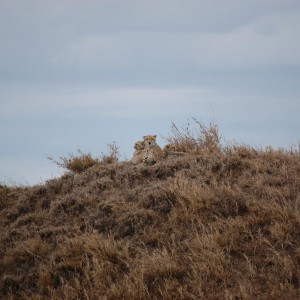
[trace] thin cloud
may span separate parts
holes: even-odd
[[[210,34],[202,33],[177,33],[167,32],[155,33],[151,32],[139,33],[129,33],[98,36],[89,36],[76,43],[70,45],[66,51],[53,57],[53,61],[58,65],[87,70],[98,70],[99,75],[108,70],[113,72],[127,70],[129,76],[139,72],[146,72],[141,76],[147,76],[147,70],[158,69],[179,71],[188,69],[192,72],[207,70],[240,70],[257,68],[280,67],[300,64],[300,49],[299,29],[295,24],[300,18],[300,12],[287,15],[283,14],[265,18],[231,32]]]
[[[300,66],[300,51],[299,27],[300,11],[284,11],[253,18],[246,23],[242,23],[228,31],[219,30],[214,32],[197,30],[174,31],[166,30],[162,23],[160,30],[147,30],[142,27],[137,30],[103,33],[96,25],[94,29],[87,27],[79,34],[75,35],[70,27],[66,29],[67,23],[63,22],[53,28],[48,24],[49,28],[35,29],[37,20],[30,21],[25,32],[23,28],[19,28],[11,35],[2,33],[4,43],[0,50],[0,54],[2,58],[0,76],[6,80],[11,77],[30,78],[37,80],[77,78],[84,80],[90,80],[95,77],[112,82],[122,75],[128,82],[143,78],[151,84],[152,77],[166,76],[170,73],[177,78],[176,83],[187,80],[206,71],[219,71],[223,72],[251,70],[258,68],[264,69],[281,67]],[[5,28],[10,28],[11,24],[3,24]],[[180,23],[178,18],[170,22]],[[161,15],[167,14],[166,10],[162,10]],[[192,9],[188,4],[184,9]],[[139,17],[141,13],[135,12]],[[46,19],[46,23],[51,21]]]
[[[168,112],[171,106],[174,114],[174,109],[184,103],[187,106],[200,99],[204,99],[211,93],[208,89],[184,88],[77,88],[70,89],[58,89],[55,91],[48,89],[38,92],[30,91],[12,92],[8,97],[6,102],[2,103],[0,115],[3,119],[8,116],[13,117],[17,117],[25,114],[27,117],[37,115],[46,115],[57,112],[58,110],[67,111],[81,109],[89,109],[96,110],[99,116],[115,116],[130,117],[155,114],[157,116],[162,116]]]

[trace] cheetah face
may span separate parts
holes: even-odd
[[[143,137],[145,145],[146,146],[155,146],[156,144],[156,135],[148,135]]]
[[[144,141],[137,141],[134,146],[134,149],[137,150],[143,150],[145,148],[145,144]]]

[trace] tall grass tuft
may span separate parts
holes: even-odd
[[[201,122],[194,118],[192,120],[192,124],[190,120],[184,127],[178,128],[176,124],[172,122],[171,128],[171,132],[166,139],[168,143],[173,144],[179,151],[183,151],[188,153],[201,154],[204,152],[212,153],[213,152],[220,151],[221,147],[221,137],[219,134],[219,130],[217,125],[211,123],[207,126]]]
[[[75,155],[71,153],[67,157],[62,157],[58,160],[53,159],[52,157],[48,157],[48,159],[60,167],[66,169],[75,173],[79,173],[83,172],[93,166],[97,164],[105,165],[114,163],[118,162],[119,156],[119,148],[116,144],[116,142],[111,143],[113,144],[108,144],[108,154],[104,154],[99,158],[93,158],[90,152],[88,153],[83,153],[79,148],[78,151],[79,155],[75,156]]]

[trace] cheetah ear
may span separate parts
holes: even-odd
[[[143,136],[143,138],[144,140],[146,136]]]
[[[154,135],[155,140],[157,136],[158,135]]]

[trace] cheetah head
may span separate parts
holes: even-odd
[[[143,150],[145,148],[145,144],[144,141],[137,141],[134,146],[134,149],[137,150]]]
[[[144,142],[146,147],[147,146],[155,146],[156,144],[156,135],[146,135],[148,136],[143,136]]]
[[[167,152],[174,152],[178,149],[177,148],[175,144],[168,144],[164,147],[164,151]]]

